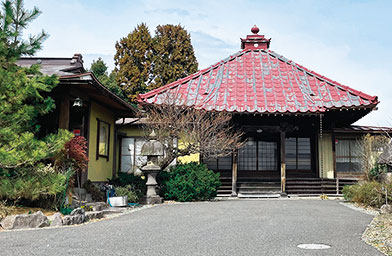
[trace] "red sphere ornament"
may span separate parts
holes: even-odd
[[[254,34],[257,34],[259,32],[259,28],[255,25],[251,28],[251,32]]]

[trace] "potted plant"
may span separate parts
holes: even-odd
[[[127,206],[129,201],[130,202],[134,203],[138,201],[138,197],[132,185],[127,185],[125,186],[118,186],[114,188],[115,192],[115,197],[109,197],[109,202],[111,206]]]

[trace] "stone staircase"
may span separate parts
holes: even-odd
[[[238,193],[238,197],[241,198],[278,198],[282,195],[280,195],[281,191],[281,186],[280,181],[271,180],[269,181],[240,181],[237,183]]]
[[[231,177],[223,176],[220,177],[221,185],[217,192],[217,197],[227,197],[231,196],[232,188],[232,182]]]
[[[310,178],[287,178],[286,189],[287,194],[291,195],[310,196],[317,196],[323,194],[328,195],[342,196],[342,190],[345,185],[351,185],[355,184],[359,181],[355,179],[332,179]]]

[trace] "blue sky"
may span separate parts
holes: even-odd
[[[82,53],[85,60],[85,66],[89,67],[92,60],[100,56],[113,68],[113,56],[115,52],[115,42],[129,33],[141,22],[146,22],[152,34],[158,24],[181,24],[190,32],[196,55],[199,62],[199,68],[204,68],[240,50],[240,39],[250,33],[250,29],[255,23],[260,27],[260,33],[272,39],[270,49],[304,66],[339,82],[372,95],[377,95],[381,101],[378,111],[373,112],[361,120],[358,124],[371,125],[385,125],[392,126],[392,53],[392,1],[363,0],[349,1],[312,1],[308,0],[284,1],[229,0],[223,1],[167,1],[147,0],[143,1],[97,0],[28,0],[25,7],[37,6],[44,13],[29,27],[28,32],[33,34],[43,29],[50,34],[50,38],[45,42],[43,50],[37,54],[41,56],[71,56],[75,53]]]

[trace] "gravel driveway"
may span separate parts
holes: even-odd
[[[214,202],[161,205],[111,219],[81,226],[5,232],[0,232],[0,255],[373,255],[381,255],[377,250],[361,241],[361,236],[366,227],[370,223],[372,216],[347,208],[336,201],[306,200],[234,200]],[[320,243],[330,245],[331,249],[317,250],[306,250],[298,248],[297,244]]]

